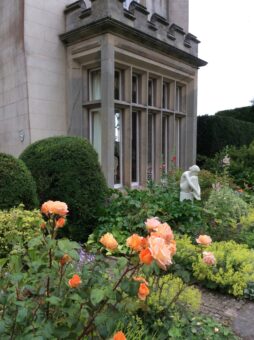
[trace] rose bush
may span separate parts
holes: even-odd
[[[91,339],[96,338],[122,340],[126,339],[131,340],[151,339],[155,336],[162,340],[192,333],[193,320],[185,315],[189,305],[196,306],[195,301],[190,304],[190,296],[194,290],[188,289],[178,278],[174,281],[173,277],[164,275],[164,279],[160,279],[160,269],[167,270],[171,265],[176,252],[176,242],[170,226],[157,220],[153,226],[147,219],[146,226],[151,225],[145,237],[134,233],[125,240],[130,253],[121,252],[122,246],[111,233],[104,234],[99,240],[102,245],[100,252],[80,263],[80,245],[67,239],[57,239],[58,229],[63,227],[69,210],[65,202],[49,201],[43,204],[41,210],[44,222],[37,226],[41,233],[25,242],[21,238],[19,247],[24,250],[17,255],[12,253],[0,259],[0,339]],[[229,338],[220,333],[220,339],[234,339],[229,331]],[[184,312],[174,308],[182,305],[185,301],[189,301],[185,303]],[[184,324],[179,323],[179,313],[183,313]],[[192,339],[197,339],[194,334]],[[210,326],[209,331],[213,334]]]

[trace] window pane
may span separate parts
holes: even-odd
[[[162,119],[162,174],[166,173],[167,172],[168,164],[168,140],[169,122],[169,117],[167,116],[163,116]]]
[[[134,103],[138,103],[138,77],[137,75],[133,75],[132,78],[132,102]]]
[[[120,71],[115,71],[114,89],[114,97],[116,100],[120,100],[121,98],[120,94],[121,88],[121,75]]]
[[[181,139],[181,121],[178,117],[175,122],[175,135],[176,141],[175,139],[176,151],[176,166],[179,167],[180,165],[180,155]]]
[[[133,112],[132,115],[132,182],[134,183],[138,183],[139,181],[139,113],[137,112]]]
[[[148,84],[148,104],[149,106],[153,106],[153,98],[154,100],[153,95],[153,80],[149,79]]]
[[[163,90],[162,103],[162,107],[165,109],[169,109],[169,84],[165,82],[163,82]]]
[[[155,116],[151,114],[149,114],[148,117],[148,160],[147,179],[149,180],[153,180],[154,178],[154,159],[155,139]]]
[[[119,112],[115,112],[115,133],[114,152],[114,184],[118,185],[122,184],[122,130],[121,123],[122,125],[121,117],[121,113]]]
[[[101,98],[101,74],[100,70],[90,71],[90,100],[100,100]]]
[[[178,86],[176,88],[176,111],[181,112],[182,112],[182,87]]]
[[[101,160],[101,119],[100,112],[98,111],[92,111],[90,114],[90,122],[91,120],[90,127],[90,139],[91,143],[98,154],[98,158],[100,162]]]

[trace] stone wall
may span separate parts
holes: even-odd
[[[65,6],[74,1],[71,0],[52,0],[48,1],[40,0],[25,0],[25,27],[24,31],[27,69],[28,90],[29,96],[29,106],[31,137],[31,142],[54,135],[66,135],[67,131],[66,114],[66,53],[65,48],[59,39],[58,35],[64,31],[65,25],[64,10]]]
[[[28,101],[27,78],[24,48],[24,25],[23,21],[24,15],[24,4],[23,0],[2,0],[0,3],[0,66],[0,152],[4,152],[17,155],[22,151],[24,147],[30,143]]]

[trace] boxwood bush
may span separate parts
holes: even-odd
[[[30,170],[37,184],[39,198],[41,203],[50,200],[58,200],[66,202],[69,206],[68,225],[65,229],[65,236],[77,241],[84,241],[95,225],[96,225],[100,209],[103,205],[106,197],[108,189],[98,161],[97,154],[91,145],[87,140],[77,137],[60,136],[58,137],[53,137],[38,141],[32,144],[22,153],[20,157],[26,164]]]
[[[0,153],[0,209],[8,209],[17,206],[22,203],[24,204],[27,209],[35,208],[38,204],[38,200],[36,192],[36,185],[30,172],[27,168],[23,161],[16,158],[8,154]]]

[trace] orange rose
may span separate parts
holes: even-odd
[[[58,228],[62,228],[64,225],[66,221],[64,217],[60,217],[60,218],[56,220],[55,227]]]
[[[217,262],[216,261],[214,254],[212,252],[208,252],[204,251],[203,254],[203,262],[208,265],[213,265]]]
[[[172,256],[175,255],[176,251],[177,247],[176,249],[176,241],[175,240],[171,240],[169,246],[171,253]]]
[[[118,332],[114,334],[113,340],[126,340],[126,338],[123,332],[122,331],[118,331]]]
[[[140,262],[145,264],[150,265],[152,263],[153,259],[152,254],[151,256],[151,251],[147,248],[145,249],[144,249],[140,252],[139,256]]]
[[[151,235],[153,235],[164,238],[166,242],[170,242],[174,237],[172,230],[170,227],[167,223],[162,223],[164,224],[160,224],[156,229],[156,231],[155,233],[151,233]]]
[[[53,205],[53,214],[59,215],[62,216],[66,216],[68,212],[68,207],[66,203],[58,201],[55,201]]]
[[[146,278],[140,277],[133,277],[134,280],[139,282],[144,283],[147,285],[148,285],[148,282],[144,279]]]
[[[196,240],[197,243],[202,245],[207,246],[211,244],[212,242],[212,240],[210,236],[204,235],[200,235]]]
[[[103,235],[100,239],[100,243],[102,243],[104,247],[111,251],[115,250],[118,246],[118,244],[114,237],[111,233],[107,233]]]
[[[134,251],[138,252],[142,250],[143,248],[143,244],[144,244],[143,240],[144,238],[136,234],[134,234],[128,238],[126,242],[127,246],[134,250]]]
[[[71,288],[77,288],[82,282],[79,276],[80,275],[74,274],[72,278],[68,281],[68,283]]]
[[[165,270],[166,270],[168,265],[172,264],[170,247],[165,241],[163,238],[154,236],[150,236],[148,240],[149,248],[150,251],[153,258],[157,263],[159,267]]]
[[[44,214],[48,216],[49,214],[53,214],[57,215],[64,216],[68,213],[68,208],[66,203],[58,201],[52,201],[50,200],[42,204],[41,211]]]
[[[157,230],[157,227],[161,224],[158,218],[157,217],[153,217],[151,218],[146,220],[145,224],[147,229],[149,232],[152,231]]]
[[[52,213],[53,206],[54,202],[50,200],[42,204],[41,208],[41,212],[44,214],[48,216],[48,215]]]
[[[148,295],[149,295],[150,291],[146,284],[145,283],[141,283],[139,287],[138,296],[141,300],[145,300]]]
[[[67,254],[64,254],[60,260],[61,267],[62,266],[63,266],[71,261],[71,257]]]

